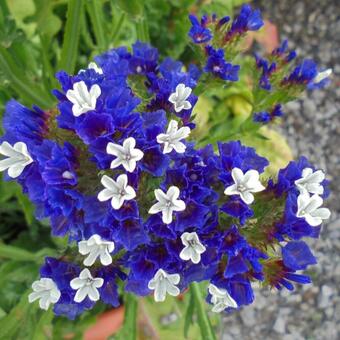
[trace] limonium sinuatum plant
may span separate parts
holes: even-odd
[[[329,218],[330,212],[322,204],[329,194],[328,183],[322,170],[317,169],[303,157],[290,163],[273,178],[263,175],[269,161],[237,140],[197,146],[194,136],[195,122],[192,113],[199,96],[208,86],[227,87],[239,80],[241,68],[235,60],[247,31],[257,31],[263,24],[260,12],[245,4],[235,18],[211,16],[198,17],[190,15],[191,27],[188,35],[194,50],[199,54],[199,63],[184,66],[181,62],[167,58],[160,61],[157,49],[139,41],[134,44],[131,51],[126,47],[115,48],[98,56],[84,69],[73,75],[61,71],[56,74],[61,87],[53,92],[58,101],[57,107],[44,111],[38,107],[28,108],[11,99],[7,104],[3,122],[5,132],[0,145],[0,169],[8,180],[16,180],[35,206],[37,219],[49,219],[53,237],[68,237],[68,246],[58,258],[46,257],[38,279],[33,283],[29,302],[39,301],[41,309],[53,308],[55,315],[64,315],[71,319],[94,306],[98,300],[113,306],[119,306],[118,286],[138,296],[153,294],[155,302],[163,302],[168,295],[177,296],[195,282],[206,281],[206,298],[213,312],[231,311],[252,303],[255,299],[252,284],[256,282],[273,288],[294,290],[293,283],[310,283],[310,277],[300,272],[317,261],[303,238],[319,236],[322,221]],[[295,51],[289,51],[286,41],[268,56],[255,55],[249,77],[253,99],[251,116],[244,124],[245,129],[256,129],[283,116],[282,104],[298,97],[304,90],[322,87],[328,82],[329,70],[321,71],[311,59],[297,62]]]

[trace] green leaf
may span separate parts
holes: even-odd
[[[19,261],[36,261],[37,259],[36,255],[35,254],[20,248],[16,247],[10,245],[0,244],[0,258],[6,258]]]
[[[68,5],[66,24],[65,31],[63,39],[63,43],[60,60],[58,66],[58,68],[72,74],[74,72],[76,64],[80,33],[81,29],[81,19],[84,14],[83,12],[84,8],[83,4],[83,0],[69,0]]]
[[[191,294],[193,295],[195,303],[197,314],[199,327],[200,327],[202,338],[204,340],[216,340],[215,334],[208,317],[206,311],[206,305],[201,293],[199,283],[195,282],[190,285]]]
[[[137,297],[132,294],[128,293],[125,296],[125,305],[124,303],[125,309],[124,322],[122,328],[114,338],[118,340],[136,340],[137,338],[137,316],[138,302]]]

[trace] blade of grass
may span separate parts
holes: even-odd
[[[107,45],[103,27],[104,23],[103,11],[102,4],[100,0],[93,0],[88,2],[87,3],[86,7],[88,13],[90,17],[91,22],[93,26],[93,29],[96,40],[96,42],[100,52],[104,51],[106,49]]]
[[[35,104],[40,106],[44,109],[50,108],[53,104],[53,101],[49,93],[46,93],[39,87],[26,78],[22,71],[18,68],[9,52],[4,48],[0,46],[0,68],[2,72],[9,81],[10,83],[10,87],[16,92],[18,96],[24,99],[29,105]]]
[[[112,42],[111,42],[114,47],[119,37],[119,34],[122,27],[123,27],[126,15],[124,12],[122,12],[117,23],[114,28],[113,31],[111,38]]]
[[[58,68],[63,70],[69,73],[73,73],[75,69],[76,63],[77,53],[79,45],[79,40],[81,28],[81,17],[85,14],[83,13],[84,7],[83,0],[70,0],[68,4],[67,16],[62,48],[60,60],[58,66]]]

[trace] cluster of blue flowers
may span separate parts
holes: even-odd
[[[124,290],[143,296],[153,293],[156,301],[164,301],[166,294],[177,296],[193,282],[209,281],[207,299],[216,313],[253,303],[252,281],[260,281],[272,287],[293,289],[290,280],[305,284],[310,278],[295,272],[317,262],[301,237],[318,237],[321,221],[329,217],[328,209],[319,207],[328,194],[327,183],[321,170],[314,169],[304,158],[290,164],[278,173],[278,179],[267,182],[260,176],[268,165],[268,160],[256,154],[255,150],[236,141],[218,144],[218,154],[211,144],[199,149],[188,139],[194,126],[191,113],[197,99],[195,89],[201,73],[197,67],[191,66],[185,72],[182,63],[167,58],[160,63],[157,49],[138,41],[130,52],[124,47],[111,50],[99,56],[84,70],[74,76],[61,71],[56,75],[62,89],[54,91],[59,107],[46,112],[35,107],[31,110],[12,100],[7,104],[4,119],[5,134],[1,139],[0,152],[4,157],[0,162],[0,171],[7,171],[6,178],[17,180],[36,207],[37,219],[50,218],[53,236],[69,236],[69,247],[60,259],[47,257],[40,271],[41,279],[33,283],[30,301],[39,300],[41,308],[46,309],[53,303],[54,313],[72,318],[93,307],[98,299],[114,306],[119,306],[118,285],[123,284]],[[222,79],[236,82],[238,67],[224,62],[223,51],[206,44],[207,62],[203,72],[211,72]],[[260,14],[246,5],[226,32],[226,42],[250,30],[258,30],[262,24]],[[212,39],[211,22],[219,29],[229,22],[229,18],[198,20],[191,16],[192,27],[189,34],[198,43],[207,43]],[[281,115],[279,106],[266,119]],[[268,252],[273,247],[277,248],[277,253]]]

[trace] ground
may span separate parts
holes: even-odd
[[[313,279],[313,284],[300,287],[293,293],[283,291],[279,293],[255,289],[256,299],[254,304],[238,312],[225,316],[221,333],[222,340],[240,339],[250,340],[259,339],[282,340],[317,339],[334,340],[340,338],[340,206],[338,198],[340,193],[340,78],[340,9],[338,0],[255,0],[254,5],[262,9],[266,17],[278,26],[281,39],[288,38],[291,46],[300,56],[315,59],[323,68],[333,68],[333,83],[325,90],[307,93],[302,100],[290,104],[285,107],[286,114],[281,132],[286,136],[295,156],[304,155],[313,163],[324,170],[331,181],[332,194],[327,204],[332,212],[330,221],[324,224],[320,239],[309,242],[318,260],[318,265],[310,272]]]

